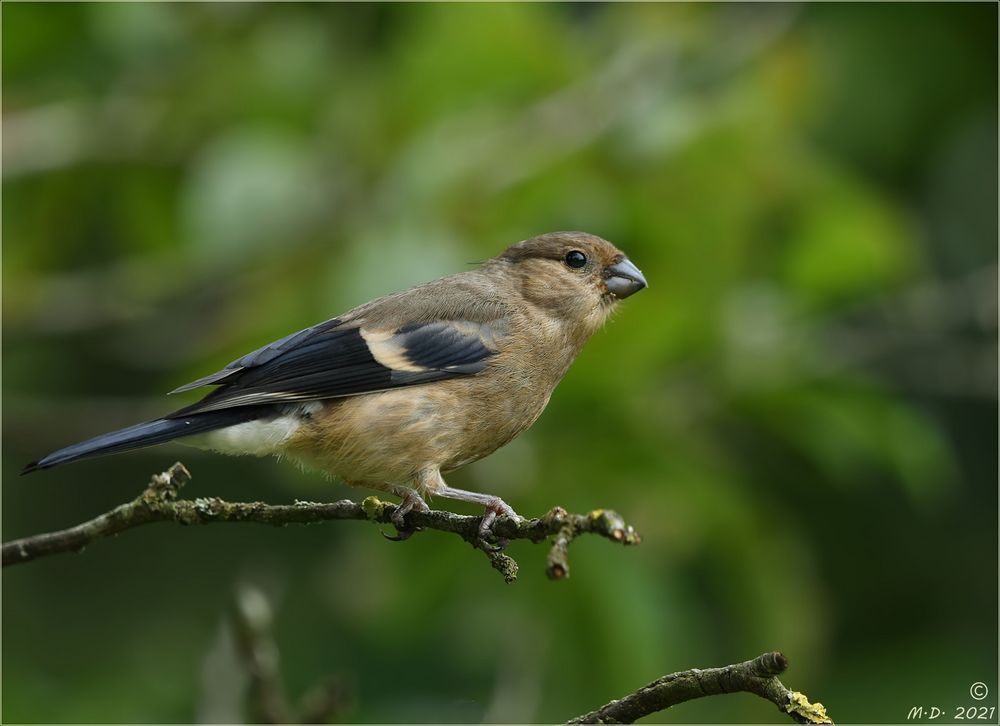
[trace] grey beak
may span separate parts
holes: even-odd
[[[624,258],[619,262],[605,268],[604,273],[606,288],[619,299],[623,299],[646,287],[647,283],[641,271],[628,259]]]

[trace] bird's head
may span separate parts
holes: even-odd
[[[554,232],[524,240],[508,248],[496,259],[505,263],[520,284],[521,290],[527,300],[555,312],[563,319],[577,322],[585,327],[588,334],[593,332],[604,322],[616,303],[647,286],[647,282],[639,269],[615,246],[602,238],[582,232]]]

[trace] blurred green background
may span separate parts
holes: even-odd
[[[997,6],[993,4],[763,5],[3,4],[3,539],[66,527],[135,496],[151,475],[181,458],[195,474],[187,494],[278,502],[364,496],[277,461],[215,457],[176,444],[17,478],[24,463],[59,446],[170,410],[163,393],[269,341],[378,295],[462,269],[538,232],[579,228],[609,238],[627,252],[651,281],[586,348],[534,428],[497,454],[450,477],[453,485],[499,493],[521,513],[614,507],[645,535],[643,546],[628,551],[588,537],[573,546],[571,580],[546,581],[543,547],[514,542],[521,578],[507,587],[481,556],[453,537],[430,533],[393,545],[359,522],[278,529],[250,525],[140,528],[86,550],[3,570],[3,721],[139,722],[241,719],[241,691],[225,634],[227,613],[238,583],[256,582],[273,598],[284,680],[294,698],[331,672],[354,684],[356,701],[340,718],[357,722],[558,721],[591,709],[672,670],[726,664],[780,648],[793,663],[784,682],[825,703],[838,722],[904,721],[911,706],[997,705]],[[771,704],[745,694],[685,703],[655,721],[781,721]],[[973,703],[967,693],[974,680],[990,685],[989,699]]]

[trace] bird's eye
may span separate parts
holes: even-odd
[[[565,263],[571,268],[577,269],[583,267],[587,262],[587,258],[585,254],[578,250],[572,250],[565,255]]]

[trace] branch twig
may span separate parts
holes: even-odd
[[[328,503],[299,502],[289,505],[273,505],[260,502],[230,502],[217,498],[178,499],[179,492],[192,476],[179,461],[162,474],[155,475],[139,497],[95,518],[65,530],[23,538],[2,544],[2,565],[7,566],[58,553],[82,551],[89,544],[135,527],[155,522],[172,521],[186,525],[244,521],[279,526],[334,520],[365,520],[388,525],[397,506],[372,495],[359,504],[349,499]],[[546,572],[551,579],[561,579],[569,576],[568,545],[580,534],[597,534],[624,545],[638,544],[641,538],[616,512],[598,509],[586,514],[569,514],[559,506],[540,518],[518,522],[506,517],[497,518],[492,528],[494,535],[505,540],[526,539],[538,543],[555,534],[556,539],[548,556]],[[408,524],[419,529],[433,529],[458,535],[478,549],[480,517],[433,510],[426,512],[412,512],[407,515]],[[507,582],[514,582],[519,567],[511,557],[499,551],[483,550]]]
[[[238,653],[250,678],[248,697],[250,723],[283,724],[295,723],[310,724],[329,723],[334,716],[344,710],[347,702],[347,692],[340,679],[327,677],[304,696],[299,706],[295,707],[289,702],[281,682],[278,649],[272,633],[273,609],[268,597],[259,589],[247,583],[238,588],[235,598],[232,623]]]
[[[833,723],[821,703],[811,704],[803,694],[787,689],[777,677],[788,667],[788,660],[779,652],[770,652],[744,662],[717,668],[688,670],[664,676],[623,698],[612,701],[598,709],[570,720],[567,724],[612,723],[628,723],[686,701],[706,696],[740,692],[752,693],[772,702],[795,722],[809,724]]]

